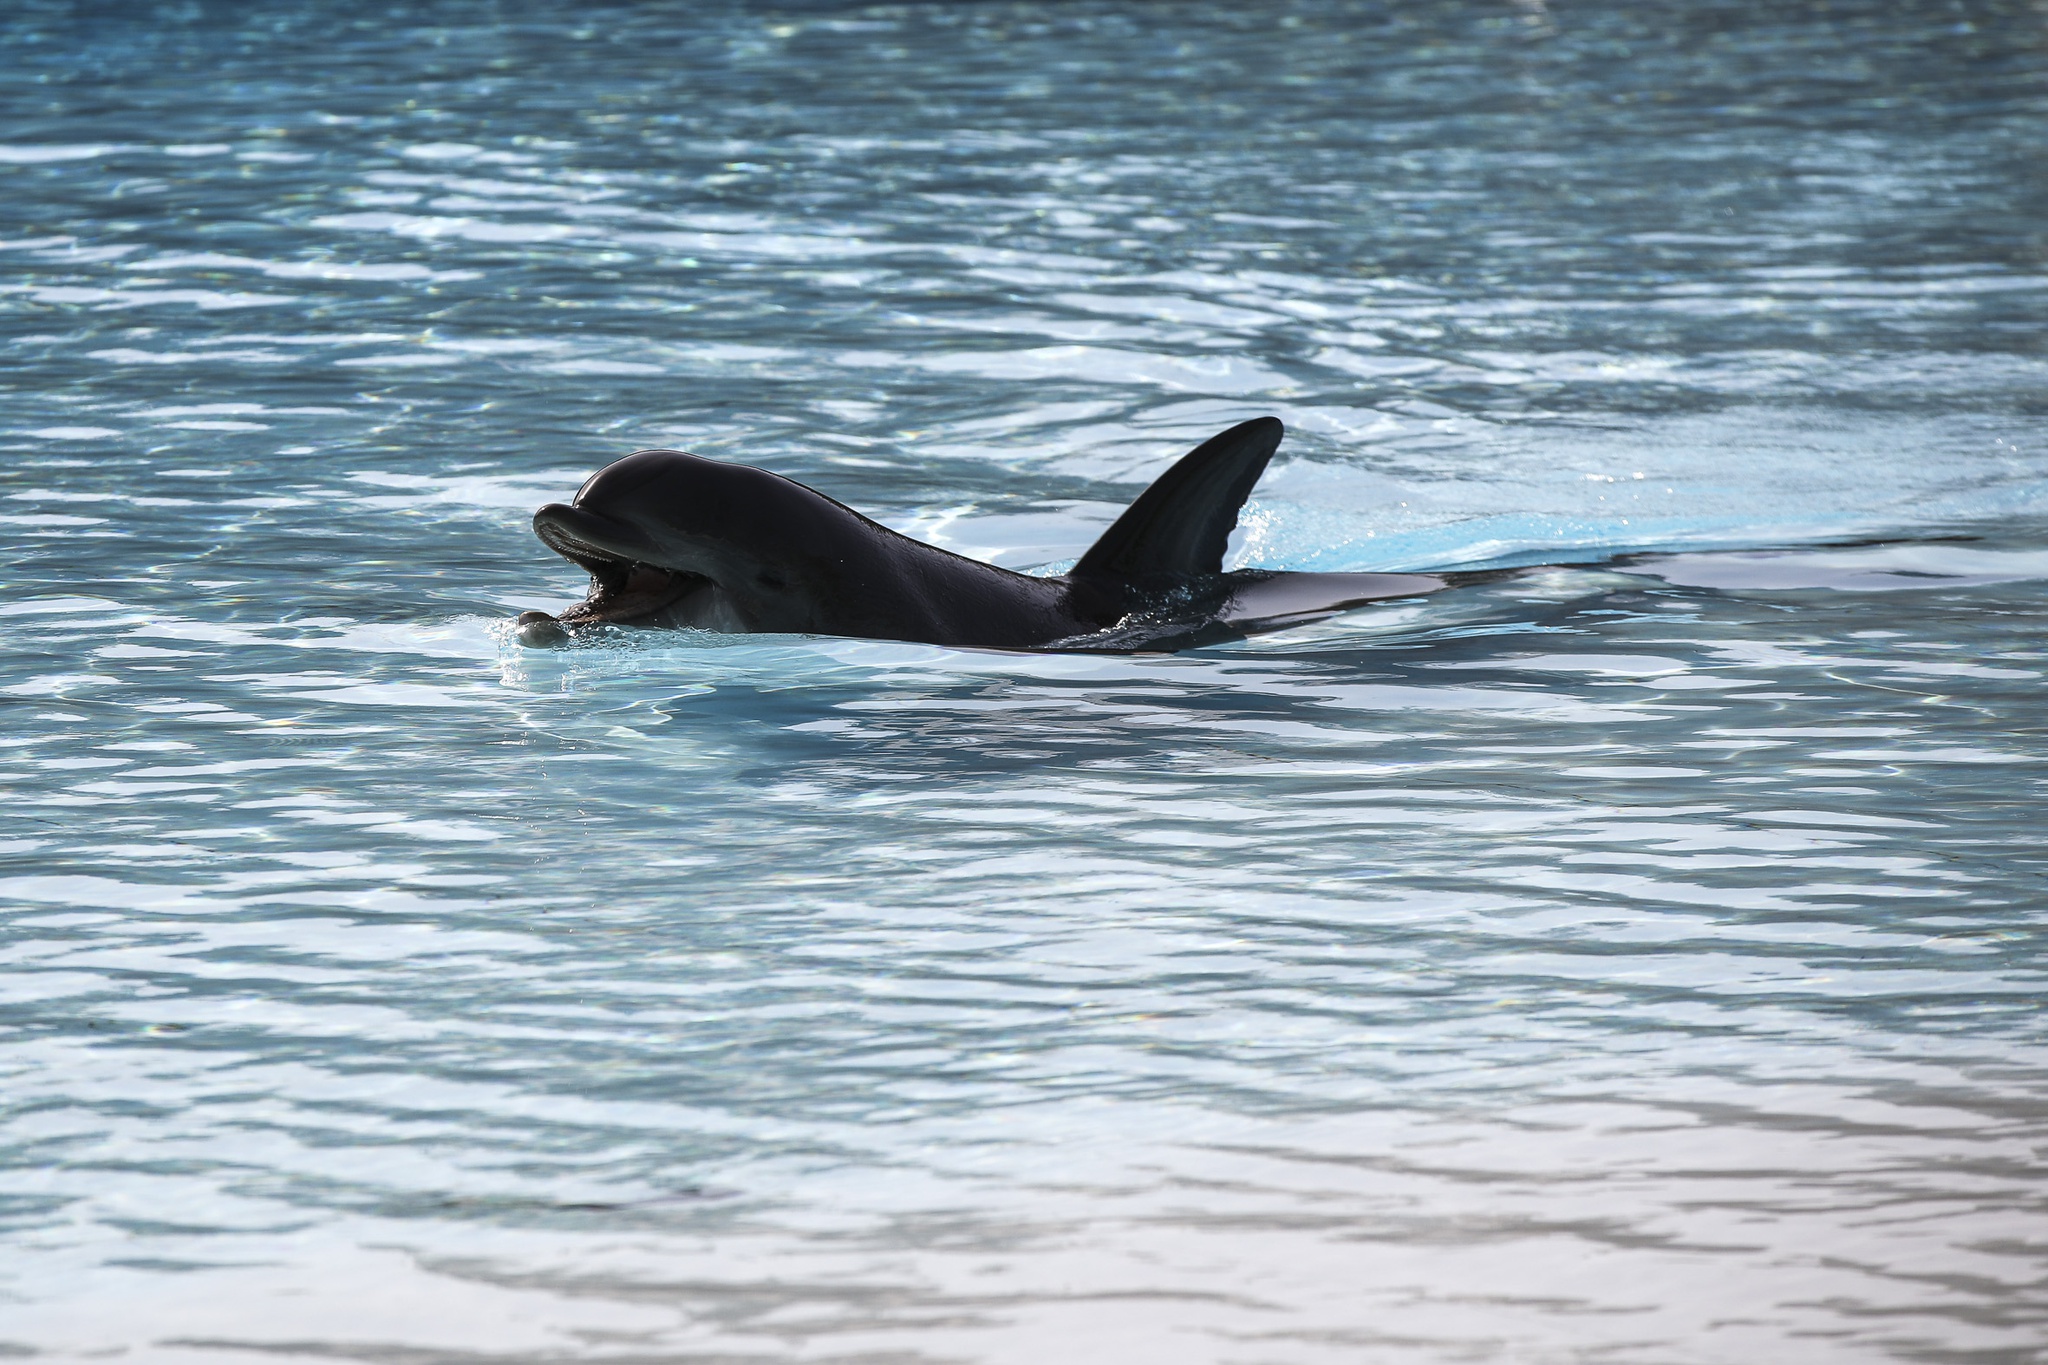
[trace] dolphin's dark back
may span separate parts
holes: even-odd
[[[985,648],[1179,649],[1299,622],[1361,603],[1434,591],[1445,581],[1422,575],[1277,573],[1260,569],[1224,574],[1221,562],[1242,507],[1282,440],[1282,422],[1268,416],[1240,424],[1203,443],[1170,467],[1120,516],[1065,576],[1044,578],[1020,574],[905,537],[815,490],[770,472],[670,450],[637,451],[591,477],[571,505],[549,504],[535,513],[535,530],[550,547],[592,572],[592,596],[557,619],[536,611],[521,619],[521,638],[535,644],[568,638],[561,628],[599,621],[749,632],[807,633]]]
[[[1198,446],[1157,479],[1112,525],[1075,565],[1072,575],[1137,581],[1217,574],[1240,510],[1281,442],[1285,426],[1276,418],[1262,417],[1236,425]]]
[[[611,464],[587,481],[572,507],[548,506],[536,513],[536,529],[547,543],[556,525],[627,558],[701,575],[718,584],[738,618],[751,630],[1003,647],[1042,642],[1091,631],[1117,618],[1071,612],[1063,583],[1017,574],[899,534],[814,489],[776,473],[674,450],[641,450]]]

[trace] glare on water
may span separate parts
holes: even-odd
[[[40,3],[0,15],[0,528],[4,528],[0,869],[0,1350],[64,1360],[1283,1362],[2032,1360],[2043,1342],[2044,616],[2048,595],[2041,163],[2048,32],[2037,5],[1372,3],[336,7],[272,0],[129,15]],[[1173,455],[1260,412],[1291,431],[1234,540],[1233,564],[1320,570],[1557,566],[1175,657],[1024,656],[875,641],[670,633],[545,654],[510,643],[509,618],[584,590],[525,523],[619,453],[664,444],[777,469],[931,542],[1025,570],[1064,566]]]

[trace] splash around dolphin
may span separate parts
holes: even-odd
[[[532,520],[541,542],[592,575],[589,596],[556,616],[531,610],[518,617],[517,638],[532,648],[563,644],[599,625],[753,633],[804,633],[1007,650],[1134,653],[1176,651],[1311,621],[1362,604],[1435,592],[1451,582],[1441,575],[1223,571],[1222,560],[1241,508],[1281,442],[1281,421],[1265,416],[1225,430],[1181,458],[1145,491],[1066,574],[1046,578],[1016,573],[903,536],[802,484],[767,471],[671,450],[642,450],[593,474],[570,503],[542,506]]]

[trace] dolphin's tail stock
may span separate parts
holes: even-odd
[[[1133,581],[1217,574],[1241,508],[1281,442],[1285,426],[1275,417],[1262,417],[1239,424],[1206,441],[1177,462],[1146,489],[1079,560],[1071,572],[1075,578],[1103,577]]]

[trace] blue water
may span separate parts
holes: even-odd
[[[1283,1363],[2039,1361],[2048,1330],[2046,780],[2048,22],[2028,3],[1284,3],[70,5],[22,0],[0,14],[0,700],[0,906],[0,1350],[55,1361]],[[675,635],[549,655],[508,642],[511,615],[583,592],[525,523],[611,457],[658,443],[769,466],[937,543],[1024,569],[1066,564],[1178,452],[1261,412],[1290,423],[1233,562],[1310,570],[1577,563],[1180,657],[1027,656],[839,639]]]

